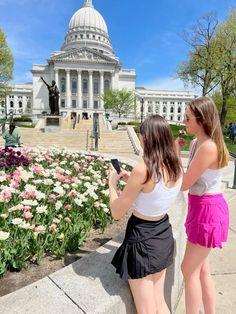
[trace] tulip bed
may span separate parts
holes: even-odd
[[[110,161],[100,156],[86,155],[55,148],[47,149],[39,148],[32,150],[22,149],[17,151],[6,149],[0,150],[0,256],[0,276],[7,270],[21,270],[29,261],[38,263],[46,252],[54,254],[58,257],[63,257],[66,251],[71,252],[76,251],[85,240],[90,229],[94,226],[104,230],[107,225],[113,221],[108,206],[108,191],[107,172]],[[123,168],[128,169],[127,165],[122,165]]]

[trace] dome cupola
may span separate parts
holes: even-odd
[[[85,0],[83,7],[74,13],[69,23],[69,28],[65,37],[65,41],[62,47],[62,50],[68,50],[74,48],[81,48],[86,46],[93,49],[97,50],[107,55],[114,56],[114,53],[110,41],[106,24],[101,14],[96,10],[95,10],[91,0]]]

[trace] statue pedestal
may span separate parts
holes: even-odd
[[[50,115],[52,116],[45,116],[45,126],[44,131],[47,132],[60,132],[61,128],[61,121],[62,117],[60,116],[56,116]]]

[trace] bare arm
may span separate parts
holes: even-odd
[[[128,179],[125,187],[120,196],[117,189],[117,182],[121,175],[121,173],[119,177],[114,170],[110,170],[109,182],[110,200],[110,204],[113,218],[118,220],[122,218],[128,211],[131,207],[134,201],[141,190],[143,186],[142,182],[144,181],[146,174],[146,169],[143,164],[139,164],[134,167]]]
[[[217,161],[217,157],[218,153],[216,145],[214,142],[208,140],[199,147],[194,156],[185,174],[184,175],[181,190],[184,191],[190,188],[204,172],[206,169],[212,167]]]

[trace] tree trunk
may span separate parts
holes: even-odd
[[[225,96],[223,96],[222,102],[222,106],[220,116],[220,120],[222,128],[223,129],[225,122],[225,120],[228,108],[227,105],[227,97]]]

